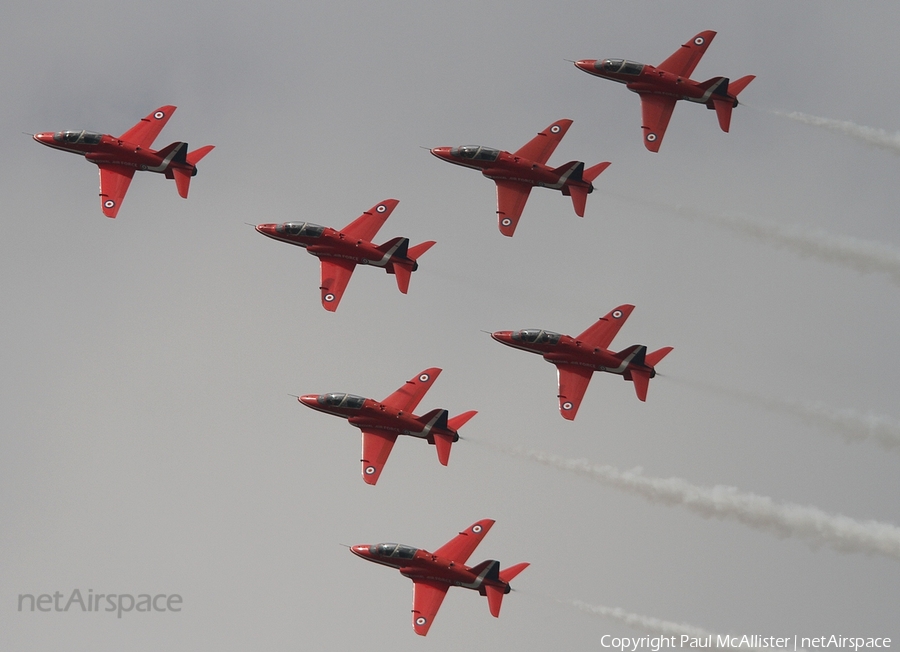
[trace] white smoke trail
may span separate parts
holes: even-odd
[[[593,605],[577,600],[570,600],[566,601],[560,601],[583,612],[598,616],[624,624],[632,629],[652,635],[669,636],[677,636],[679,644],[683,641],[682,636],[704,639],[711,638],[713,645],[717,647],[719,635],[688,624],[662,620],[652,617],[629,612],[619,608],[613,608],[600,605]],[[771,652],[778,648],[741,647],[745,650],[761,650],[765,652]],[[680,648],[688,647],[681,643]]]
[[[900,249],[886,244],[868,241],[848,236],[837,236],[820,230],[791,225],[769,223],[735,215],[715,214],[677,206],[673,209],[681,217],[713,224],[772,245],[782,247],[800,255],[844,266],[862,273],[882,273],[888,275],[894,283],[900,285]]]
[[[813,545],[828,545],[837,550],[847,552],[878,553],[900,560],[900,528],[891,524],[874,521],[858,521],[846,516],[829,514],[815,507],[788,503],[777,503],[768,497],[741,492],[735,487],[720,485],[709,487],[694,485],[681,478],[658,478],[642,476],[640,467],[625,472],[608,465],[591,464],[586,460],[572,460],[537,451],[526,451],[518,449],[501,449],[506,452],[538,462],[548,466],[586,476],[609,486],[640,495],[652,502],[668,505],[680,505],[706,518],[712,517],[733,519],[746,525],[784,537],[795,536],[805,539]]]
[[[713,392],[773,411],[797,418],[810,425],[828,429],[840,435],[848,442],[857,442],[871,439],[886,449],[900,451],[900,421],[887,416],[861,412],[848,408],[835,408],[820,402],[803,402],[765,397],[752,393],[717,386],[699,381],[671,378],[674,382]]]
[[[628,612],[620,608],[614,608],[597,605],[593,605],[577,600],[568,600],[563,603],[569,605],[583,612],[599,616],[622,623],[632,628],[652,635],[657,634],[665,636],[676,636],[687,635],[691,637],[702,638],[715,635],[705,630],[687,624],[661,620],[656,618]]]
[[[849,136],[864,143],[889,151],[895,154],[900,154],[900,132],[891,133],[881,129],[857,125],[853,122],[837,120],[814,116],[798,112],[787,112],[774,110],[770,113],[781,116],[809,125],[823,128]]]

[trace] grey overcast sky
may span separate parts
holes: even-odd
[[[37,2],[5,6],[0,22],[3,232],[0,248],[2,318],[0,475],[0,648],[6,650],[457,650],[462,649],[599,650],[602,635],[637,636],[643,632],[559,602],[574,600],[731,634],[887,636],[900,643],[899,557],[794,528],[738,507],[711,519],[670,497],[567,472],[506,451],[515,447],[702,487],[729,486],[748,494],[848,517],[896,543],[900,512],[900,409],[899,152],[774,113],[795,112],[900,132],[896,3],[653,1],[256,2]],[[345,391],[380,399],[430,365],[445,369],[420,409],[478,410],[444,469],[423,442],[401,438],[376,488],[359,478],[359,433],[346,422],[307,410],[288,394]],[[574,334],[622,302],[638,306],[612,345],[674,346],[643,404],[620,378],[596,374],[574,424],[557,414],[555,369],[540,358],[496,344],[482,331],[536,327]],[[529,561],[496,621],[477,593],[453,588],[425,640],[410,629],[411,583],[393,571],[355,558],[341,544],[398,541],[432,550],[481,517],[498,521],[471,560]],[[618,57],[656,64],[705,28],[719,32],[693,77],[755,75],[725,135],[705,107],[679,103],[659,155],[642,147],[638,98],[621,86],[580,73],[567,59]],[[549,163],[611,161],[580,220],[560,193],[535,189],[513,240],[497,233],[493,184],[473,171],[444,164],[420,147],[479,144],[513,150],[558,118],[575,121]],[[380,269],[358,268],[335,315],[319,306],[317,261],[303,251],[262,237],[245,224],[299,219],[340,228],[382,198],[401,200],[378,237],[438,241],[421,260],[406,297]],[[119,134],[164,103],[179,106],[155,145],[181,140],[217,148],[201,162],[186,202],[161,175],[137,174],[116,221],[100,214],[96,169],[77,157],[43,148],[22,133],[77,128]],[[179,594],[184,602],[179,613],[18,612],[18,595],[73,592]]]

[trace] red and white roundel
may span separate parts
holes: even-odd
[[[421,382],[427,382],[430,380],[430,376],[427,374],[422,374],[418,377]]]
[[[383,213],[386,211],[386,207],[383,205],[378,205],[376,209],[377,212],[379,213]]]
[[[108,208],[112,208],[116,205],[114,200],[106,200],[104,203],[104,207],[110,209]]]
[[[478,532],[479,534],[482,530],[483,529],[481,525],[475,525],[474,527],[473,525],[472,531],[477,534]]]
[[[559,133],[561,129],[559,125],[553,125],[550,129],[551,133],[555,133],[553,134]]]
[[[653,142],[657,139],[657,135],[655,133],[651,133],[647,135],[647,140],[651,142]]]
[[[366,475],[373,475],[376,471],[375,467],[373,466],[367,466],[364,471]]]
[[[574,407],[572,403],[567,401],[562,404],[562,408],[565,410],[570,410]]]
[[[419,616],[415,621],[416,625],[421,626],[425,625],[427,623],[427,619],[425,617]]]
[[[705,42],[703,38],[701,37],[697,37],[694,41],[695,45],[699,45],[697,46],[703,45],[704,41]]]
[[[158,111],[154,113],[154,118],[158,120],[159,120],[165,117],[165,113],[161,111]]]
[[[512,222],[509,218],[504,218],[501,220],[501,224],[504,226],[510,226]]]
[[[335,295],[331,293],[328,293],[323,297],[326,302],[331,302],[335,300]]]
[[[612,316],[617,319],[621,318],[623,313],[619,310],[615,310],[614,312],[613,310]]]

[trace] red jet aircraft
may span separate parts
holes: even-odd
[[[703,31],[683,45],[667,59],[656,67],[620,59],[584,60],[574,62],[576,67],[590,74],[626,84],[627,88],[639,94],[641,100],[644,143],[648,150],[658,152],[676,102],[681,99],[703,104],[716,111],[720,127],[725,133],[729,131],[732,109],[739,104],[737,96],[756,76],[749,75],[732,82],[726,77],[715,77],[701,83],[689,78],[715,36],[716,31]]]
[[[100,194],[102,211],[108,218],[115,218],[136,170],[143,170],[161,173],[170,179],[174,179],[180,197],[187,198],[191,177],[197,174],[196,164],[215,147],[210,144],[188,153],[188,143],[175,142],[157,152],[149,148],[177,107],[169,105],[157,109],[119,137],[81,130],[37,133],[33,137],[36,141],[49,147],[82,155],[100,168]]]
[[[530,329],[515,331],[498,331],[491,334],[492,338],[508,346],[540,354],[549,362],[555,364],[558,370],[558,393],[560,414],[567,420],[574,420],[594,371],[602,371],[622,375],[624,379],[633,381],[638,399],[645,402],[650,379],[656,375],[655,367],[673,348],[665,347],[647,354],[647,346],[633,345],[617,353],[606,349],[635,307],[627,304],[616,308],[575,338],[546,330]]]
[[[372,207],[340,231],[310,223],[290,222],[279,224],[261,224],[255,227],[258,232],[271,238],[299,246],[320,259],[321,267],[321,300],[324,308],[332,313],[336,310],[356,265],[361,264],[384,268],[388,274],[394,274],[401,293],[407,293],[412,272],[418,269],[417,259],[434,245],[435,241],[428,241],[409,248],[409,238],[394,238],[379,246],[374,245],[371,241],[400,201],[393,199],[387,199]]]
[[[564,119],[555,122],[514,153],[480,146],[438,147],[430,150],[432,154],[441,159],[462,166],[481,170],[483,175],[495,181],[497,187],[498,225],[501,233],[509,238],[513,235],[532,188],[538,186],[559,190],[565,195],[571,196],[576,214],[580,217],[584,217],[587,195],[595,190],[592,181],[609,166],[610,162],[603,162],[585,170],[583,162],[572,161],[554,169],[545,164],[571,125],[572,120]]]
[[[309,408],[347,419],[349,423],[362,431],[362,477],[367,484],[375,485],[386,462],[398,435],[407,435],[423,439],[436,446],[438,458],[442,465],[447,466],[452,444],[459,439],[458,430],[478,412],[468,411],[448,420],[448,410],[436,409],[418,417],[413,412],[442,370],[438,368],[428,368],[410,380],[381,402],[351,394],[335,393],[301,396],[298,400]]]
[[[487,560],[470,568],[464,564],[495,522],[490,519],[484,519],[472,525],[433,553],[401,544],[385,543],[370,545],[357,545],[350,548],[352,552],[363,559],[398,569],[400,573],[413,580],[413,628],[418,635],[426,635],[450,586],[458,586],[475,590],[487,597],[490,611],[495,618],[499,616],[503,596],[511,591],[509,582],[530,564],[520,563],[501,571],[499,561]]]

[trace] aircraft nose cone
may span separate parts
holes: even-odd
[[[370,545],[355,545],[350,548],[352,553],[358,556],[365,557],[369,556],[369,551]]]
[[[580,60],[573,63],[578,68],[586,72],[594,72],[596,60]]]
[[[308,406],[314,406],[318,404],[318,395],[304,395],[299,397],[298,396],[298,401]]]
[[[260,233],[266,235],[272,235],[275,231],[276,224],[260,224],[255,226],[255,230]]]
[[[53,136],[52,132],[42,132],[33,135],[33,139],[38,142],[42,144],[46,144],[50,141],[52,141],[52,136]]]
[[[498,331],[491,333],[491,337],[495,340],[502,343],[507,343],[510,341],[511,331],[505,330],[507,331]]]
[[[436,147],[429,150],[433,155],[439,158],[446,159],[450,158],[450,147]]]

